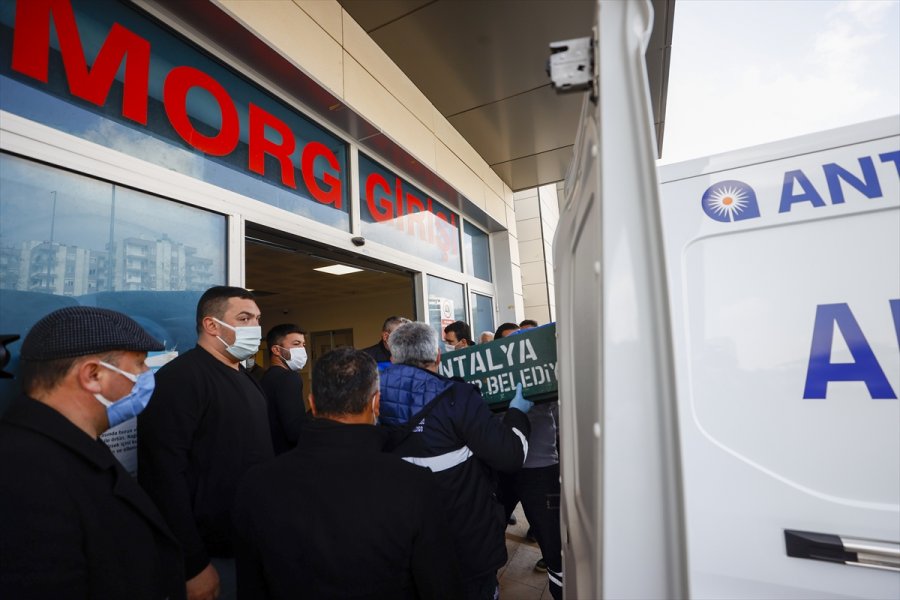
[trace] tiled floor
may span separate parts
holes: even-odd
[[[534,571],[534,565],[541,557],[541,552],[537,544],[526,540],[525,536],[528,526],[520,504],[514,513],[517,518],[517,524],[506,529],[506,542],[508,554],[508,561],[505,567],[499,571],[500,593],[502,600],[553,600],[548,588],[548,579],[546,573]]]

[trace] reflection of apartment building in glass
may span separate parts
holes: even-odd
[[[213,284],[213,260],[196,256],[196,249],[173,241],[164,235],[160,241],[129,237],[114,245],[112,263],[107,252],[49,242],[29,241],[23,242],[17,247],[0,247],[0,288],[75,296],[102,291],[131,291],[148,290],[157,291],[202,290]]]
[[[88,249],[51,242],[30,241],[23,242],[17,247],[7,247],[0,249],[0,260],[5,272],[0,284],[3,288],[46,293],[69,296],[77,296],[96,291],[90,287],[92,283],[90,276],[92,257],[92,252]]]
[[[212,260],[196,256],[196,249],[179,243],[163,235],[163,239],[155,240],[136,238],[127,238],[116,245],[113,269],[114,275],[114,289],[119,291],[142,290],[170,291],[175,290],[202,290],[212,285]]]

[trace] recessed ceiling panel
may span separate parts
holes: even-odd
[[[490,165],[504,162],[572,145],[584,97],[580,94],[569,94],[559,95],[548,85],[539,89],[475,109],[450,118],[450,123],[456,128]]]
[[[370,35],[436,106],[443,115],[449,116],[549,84],[546,68],[550,41],[590,35],[595,3],[582,0],[496,0],[481,2],[437,0],[371,31]],[[357,3],[344,1],[343,5],[354,18],[356,9],[381,4],[376,0]]]
[[[591,36],[597,2],[593,0],[338,0],[350,14],[513,190],[561,180],[565,174],[576,134],[583,93],[557,97],[549,88],[549,79],[545,71],[551,42]],[[675,0],[652,0],[655,20],[647,52],[649,87],[660,150],[663,130]]]
[[[574,144],[569,146],[503,163],[491,166],[504,181],[509,181],[510,188],[514,191],[518,191],[563,180],[572,160]]]

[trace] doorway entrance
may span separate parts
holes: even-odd
[[[364,258],[355,256],[279,232],[247,224],[245,258],[246,287],[252,290],[262,313],[263,337],[271,327],[283,323],[297,324],[307,332],[307,352],[310,360],[301,372],[306,393],[310,390],[310,373],[317,358],[328,349],[342,345],[352,345],[358,348],[367,347],[379,341],[383,322],[388,316],[398,315],[416,319],[414,273]],[[268,369],[268,352],[264,339],[256,362],[260,366]],[[336,265],[355,269],[342,274],[318,270]]]

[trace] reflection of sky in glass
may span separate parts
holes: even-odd
[[[106,250],[109,237],[114,188],[111,184],[3,154],[0,158],[0,246],[16,246],[25,241],[50,241],[51,226],[54,231],[54,242],[99,251]],[[224,279],[224,260],[225,218],[220,216],[116,185],[115,190],[115,218],[114,239],[118,241],[131,236],[155,241],[165,235],[174,241],[197,249],[197,256],[212,259],[214,272],[219,280]]]
[[[474,293],[472,294],[473,312],[473,322],[472,331],[475,342],[479,341],[479,337],[482,332],[488,331],[493,333],[495,329],[493,311],[493,303],[490,297]]]
[[[406,202],[398,209],[395,200],[397,176],[365,156],[359,155],[360,204],[361,232],[365,237],[441,265],[461,271],[459,244],[459,216],[425,193],[404,180],[400,180],[401,192],[404,200],[410,195],[422,203],[425,210],[411,214],[398,214],[408,210]],[[373,174],[382,176],[391,190],[385,190],[381,186],[373,190],[372,208],[366,198],[367,179]],[[448,219],[452,219],[455,225],[436,217],[434,213],[441,213]],[[434,212],[428,212],[429,201]],[[388,220],[377,221],[376,216]]]
[[[121,116],[124,67],[120,68],[105,105],[98,107],[70,95],[66,78],[62,70],[55,31],[51,33],[50,81],[45,84],[11,71],[9,59],[0,62],[0,108],[258,200],[331,226],[349,230],[349,207],[346,182],[347,160],[346,144],[281,102],[268,95],[244,79],[120,2],[73,0],[78,28],[88,64],[92,64],[113,23],[117,22],[151,42],[151,54],[147,128]],[[222,85],[233,102],[240,124],[240,142],[233,152],[223,157],[207,157],[184,142],[171,126],[162,102],[164,77],[176,66],[191,66],[209,75]],[[296,148],[292,155],[297,189],[282,184],[280,164],[274,157],[265,156],[265,177],[249,171],[248,139],[249,135],[248,105],[251,101],[287,125],[296,140]],[[309,140],[319,141],[336,154],[343,199],[341,209],[315,201],[307,189],[299,169],[301,152]],[[188,93],[186,104],[194,127],[205,135],[215,134],[221,126],[222,112],[219,105],[207,91],[195,87]],[[2,56],[8,57],[11,47],[14,2],[4,2],[0,10]],[[330,186],[321,181],[323,173],[336,174],[323,157],[314,162],[314,172],[319,186],[328,191]],[[279,144],[281,135],[267,127],[265,138]]]
[[[465,222],[463,229],[464,233],[463,238],[463,248],[466,272],[479,278],[486,281],[492,281],[490,261],[489,242],[488,235],[480,230],[469,222]]]

